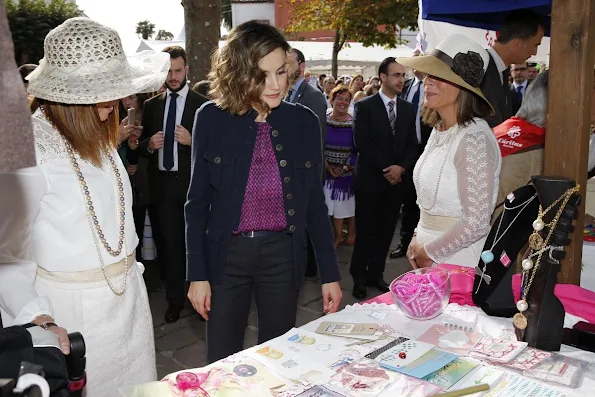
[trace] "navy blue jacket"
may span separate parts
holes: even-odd
[[[230,240],[232,233],[238,227],[256,139],[257,127],[255,110],[239,117],[219,108],[212,102],[208,102],[197,111],[192,136],[192,172],[187,202],[185,206],[187,261],[187,281],[209,281],[213,284],[221,284]],[[301,285],[307,260],[307,229],[311,239],[318,264],[322,283],[336,282],[340,279],[332,229],[320,179],[322,160],[319,119],[312,111],[302,105],[283,102],[280,106],[272,111],[267,120],[271,127],[271,140],[279,166],[287,221],[287,232],[293,236],[293,253],[296,270],[296,289]]]

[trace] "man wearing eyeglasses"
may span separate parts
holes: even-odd
[[[512,64],[510,68],[510,72],[513,79],[513,83],[510,87],[511,94],[512,100],[512,114],[515,115],[518,111],[521,106],[525,91],[529,82],[527,78],[528,72],[527,62],[522,64]]]

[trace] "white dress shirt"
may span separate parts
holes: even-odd
[[[518,84],[515,82],[513,82],[513,86],[515,91],[517,91],[517,88],[520,87],[521,87],[521,94],[523,97],[524,99],[524,95],[528,84],[528,82],[526,79],[522,84]]]
[[[180,90],[176,92],[179,95],[176,99],[176,113],[175,124],[176,126],[181,124],[182,117],[189,88],[188,84],[184,84],[186,85]],[[163,120],[163,127],[162,131],[165,133],[171,98],[170,95],[173,92],[167,89],[166,94],[167,94],[166,98],[164,115]],[[178,143],[174,138],[173,153],[173,158],[174,162],[171,171],[178,171]],[[158,166],[160,171],[167,171],[163,165],[163,154],[164,148],[158,149]]]
[[[423,82],[416,77],[414,81],[411,85],[406,99],[408,102],[412,103],[414,97],[418,89],[420,90],[417,107],[416,124],[416,132],[418,143],[422,143],[421,128],[421,110],[423,102],[424,96],[424,89]]]
[[[499,72],[500,79],[502,84],[504,84],[503,77],[502,73],[508,68],[498,53],[491,47],[490,46],[487,50],[494,60],[494,61]]]
[[[394,107],[395,119],[396,120],[398,116],[397,113],[397,96],[393,97],[395,98],[390,98],[383,93],[382,90],[379,90],[379,94],[385,106],[385,108],[388,117],[390,121],[389,101],[393,101],[395,103]]]

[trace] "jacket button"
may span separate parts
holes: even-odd
[[[293,209],[289,209],[288,211],[288,215],[291,216],[295,215],[295,210]]]
[[[278,137],[279,133],[277,130],[273,130],[271,133],[273,137]]]
[[[286,197],[288,200],[292,199],[293,195],[290,193],[286,195]]]
[[[281,144],[277,144],[276,146],[276,150],[278,151],[282,151],[283,148]]]
[[[209,230],[207,228],[205,231],[205,235],[208,235],[209,234]]]
[[[215,163],[218,164],[221,162],[221,158],[220,157],[216,157],[214,160]]]
[[[285,182],[283,183],[289,183],[291,179],[289,178],[291,177],[286,177],[288,176],[284,177],[283,181]]]
[[[285,167],[287,165],[287,161],[285,160],[281,160],[280,162],[280,166],[283,167]]]
[[[296,229],[295,225],[291,225],[289,228],[289,231],[294,232]]]
[[[311,168],[311,164],[308,160],[305,164],[306,168]]]

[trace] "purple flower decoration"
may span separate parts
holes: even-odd
[[[479,53],[469,51],[466,53],[458,53],[453,59],[453,63],[452,70],[466,82],[473,87],[477,87],[480,85],[484,75],[483,60]]]

